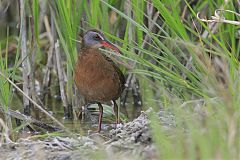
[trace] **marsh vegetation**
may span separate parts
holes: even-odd
[[[0,154],[2,159],[15,159],[16,155],[23,158],[56,159],[110,159],[114,158],[125,159],[240,159],[240,62],[240,0],[234,0],[162,0],[91,0],[56,0],[52,1],[42,0],[0,0],[0,7]],[[111,103],[104,104],[104,119],[103,132],[97,134],[89,132],[97,128],[97,105],[91,105],[83,108],[84,102],[74,83],[74,67],[81,48],[82,35],[89,29],[100,29],[107,38],[116,44],[120,50],[121,54],[102,48],[103,53],[117,63],[126,77],[126,88],[117,103],[121,106],[121,120],[124,124],[115,130]]]

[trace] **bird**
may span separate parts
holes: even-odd
[[[98,30],[92,29],[86,32],[83,37],[82,42],[82,46],[79,54],[77,60],[75,67],[75,74],[74,78],[76,86],[79,91],[81,96],[83,96],[85,100],[85,104],[88,103],[97,103],[99,108],[98,127],[97,132],[101,132],[101,128],[103,113],[103,108],[102,103],[107,103],[105,102],[113,101],[113,109],[115,116],[116,120],[116,124],[120,123],[118,110],[118,106],[116,101],[120,96],[124,89],[125,79],[124,75],[117,65],[113,62],[111,58],[106,56],[105,54],[101,52],[99,48],[104,47],[109,48],[114,51],[120,53],[120,51],[115,45],[105,38],[104,34]]]

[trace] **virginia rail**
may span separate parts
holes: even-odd
[[[101,47],[106,47],[111,49],[119,53],[120,53],[118,48],[106,39],[104,35],[99,31],[94,29],[92,30],[88,30],[83,37],[82,47],[75,67],[75,82],[77,87],[81,94],[84,98],[86,103],[97,103],[99,107],[98,132],[102,131],[101,130],[101,126],[103,113],[103,107],[101,103],[111,101],[112,99],[114,107],[113,108],[116,119],[116,123],[119,124],[118,110],[118,106],[115,99],[118,99],[124,88],[125,78],[123,74],[116,64],[108,57],[102,53],[99,49]]]

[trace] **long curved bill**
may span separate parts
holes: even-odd
[[[120,53],[120,50],[113,44],[112,43],[105,39],[105,40],[100,43],[105,47],[109,48],[115,51],[116,52]]]

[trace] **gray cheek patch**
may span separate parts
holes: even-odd
[[[104,36],[100,33],[93,31],[89,31],[84,37],[84,41],[86,46],[90,46],[94,48],[102,47],[101,46],[101,44],[100,44],[99,40],[95,40],[94,37],[94,36],[98,35],[101,40],[100,41],[104,41],[105,40]]]

